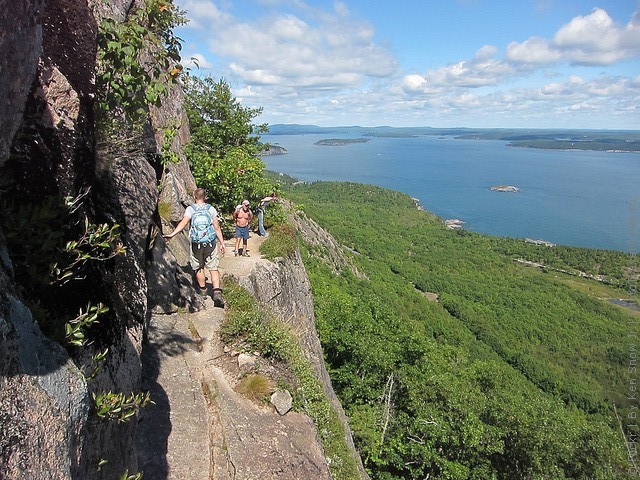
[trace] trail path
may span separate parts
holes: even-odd
[[[155,405],[148,406],[142,411],[137,442],[139,465],[145,480],[172,480],[329,479],[328,467],[317,443],[315,429],[306,415],[291,412],[281,417],[271,405],[259,405],[236,393],[233,389],[241,374],[236,357],[226,353],[219,339],[219,328],[224,319],[224,309],[216,308],[208,296],[205,309],[199,312],[152,316],[149,328],[149,343],[144,352],[143,365],[144,388],[150,390]],[[263,239],[253,234],[249,242],[250,257],[233,257],[233,241],[226,241],[227,254],[221,259],[221,275],[247,276],[261,259],[258,251]]]

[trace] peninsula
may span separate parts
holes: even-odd
[[[277,155],[283,155],[288,153],[287,149],[277,144],[269,144],[265,146],[265,147],[259,154],[260,156]]]
[[[500,140],[513,147],[565,150],[585,150],[615,152],[640,152],[640,130],[534,129],[510,128],[468,128],[400,127],[383,126],[373,127],[349,126],[322,127],[314,125],[275,124],[269,126],[269,133],[277,135],[317,134],[338,135],[360,135],[373,138],[410,138],[433,135],[442,138],[450,138],[470,140]],[[337,143],[334,145],[343,145],[347,143]],[[344,140],[335,140],[339,142],[347,142]],[[332,145],[331,143],[322,143],[326,145]]]
[[[370,140],[367,138],[356,138],[354,139],[326,139],[320,140],[314,143],[314,145],[327,146],[341,146],[360,143],[365,143]]]

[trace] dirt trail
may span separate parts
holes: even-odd
[[[149,328],[149,344],[145,349],[143,361],[144,388],[150,390],[155,404],[144,408],[139,424],[138,445],[139,471],[143,471],[145,480],[222,480],[330,478],[324,457],[316,441],[315,429],[306,415],[291,412],[284,416],[279,416],[271,405],[259,405],[236,393],[233,388],[241,375],[236,358],[226,353],[219,339],[219,328],[224,319],[224,309],[216,308],[208,296],[205,309],[195,313],[180,312],[169,315],[153,315]],[[233,257],[233,241],[224,242],[228,252],[221,260],[220,271],[222,275],[247,276],[262,259],[258,252],[263,239],[253,234],[249,241],[249,257]]]

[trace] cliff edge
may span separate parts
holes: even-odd
[[[315,426],[306,414],[292,411],[282,414],[271,404],[256,403],[235,391],[240,379],[249,372],[257,371],[269,375],[274,366],[255,355],[240,355],[223,344],[219,335],[226,311],[215,307],[207,296],[204,309],[198,312],[179,312],[153,315],[149,324],[148,342],[143,349],[143,382],[156,402],[144,410],[140,420],[137,446],[140,469],[150,478],[206,480],[249,479],[330,479],[331,475]],[[346,425],[346,418],[334,393],[323,361],[321,347],[316,333],[312,299],[307,275],[298,252],[288,259],[280,258],[273,262],[263,259],[258,253],[263,237],[252,237],[250,241],[252,257],[222,257],[220,269],[224,279],[232,277],[261,303],[295,331],[334,408],[338,410]],[[357,454],[349,434],[348,441],[356,458]],[[226,241],[230,251],[233,242]]]

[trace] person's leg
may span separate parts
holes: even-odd
[[[205,289],[206,291],[206,277],[204,268],[201,268],[196,271],[195,275],[198,285],[201,290]]]
[[[224,307],[224,301],[222,296],[222,292],[219,269],[218,271],[220,256],[219,258],[218,248],[216,248],[207,259],[206,266],[209,272],[210,279],[213,287],[213,293],[212,297],[215,307]]]
[[[248,245],[249,231],[249,227],[248,225],[243,233],[243,246],[244,254],[245,256],[249,256],[248,253]]]
[[[196,283],[201,291],[206,290],[206,278],[204,269],[205,259],[205,252],[196,245],[191,243],[190,254],[190,264],[195,274]]]
[[[209,272],[212,285],[214,290],[219,289],[220,289],[220,275],[218,270],[210,270]]]
[[[234,255],[238,255],[242,253],[238,251],[238,250],[240,243],[241,238],[241,234],[239,230],[239,227],[236,226],[235,229],[235,240]]]
[[[220,288],[215,288],[213,291],[213,297],[212,295],[213,302],[215,307],[224,308],[224,300],[222,296],[222,289]]]
[[[264,227],[264,211],[260,208],[259,208],[257,213],[258,219],[258,227],[259,235],[262,236],[266,236],[266,231]]]

